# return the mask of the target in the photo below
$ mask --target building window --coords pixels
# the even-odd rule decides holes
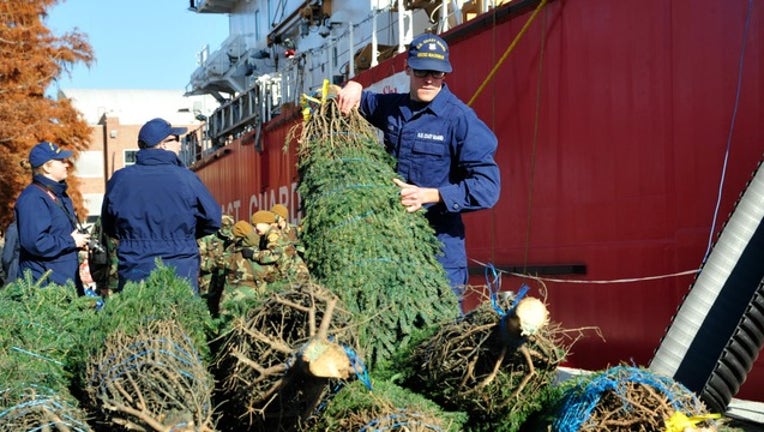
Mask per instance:
[[[136,163],[136,159],[138,151],[139,150],[124,150],[124,166],[134,165]]]

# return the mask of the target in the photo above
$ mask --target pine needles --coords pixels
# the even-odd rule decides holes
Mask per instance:
[[[300,182],[299,190],[305,207],[302,236],[306,249],[306,260],[314,276],[324,285],[338,295],[360,322],[359,333],[361,348],[367,355],[367,364],[372,368],[389,360],[394,352],[408,344],[412,333],[441,321],[455,318],[458,314],[457,300],[450,290],[445,274],[437,259],[440,245],[422,213],[408,213],[399,201],[399,189],[392,181],[397,176],[394,170],[394,160],[378,142],[376,131],[355,111],[346,116],[340,114],[334,100],[319,106],[303,127],[298,147]]]
[[[71,378],[82,352],[79,342],[79,334],[93,315],[93,299],[77,297],[75,289],[72,285],[64,287],[53,285],[41,288],[28,278],[9,285],[0,291],[0,356],[0,432],[35,430],[86,432],[91,430],[86,422],[86,415],[70,391]]]

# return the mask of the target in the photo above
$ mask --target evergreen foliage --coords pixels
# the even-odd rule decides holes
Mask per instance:
[[[82,351],[80,343],[81,334],[89,325],[95,314],[95,299],[77,296],[75,287],[70,284],[66,286],[50,285],[42,288],[30,279],[28,272],[26,277],[8,285],[0,291],[0,325],[3,330],[0,334],[0,382],[44,386],[56,391],[63,390],[68,391],[72,373],[82,359]]]
[[[440,321],[455,318],[458,314],[457,300],[451,291],[444,270],[437,260],[441,245],[422,213],[408,213],[400,203],[399,189],[392,181],[397,176],[394,170],[394,160],[379,143],[372,127],[355,111],[347,116],[340,115],[334,100],[319,106],[303,127],[298,151],[300,180],[299,190],[305,210],[301,236],[306,248],[306,261],[313,275],[324,285],[336,293],[358,318],[360,344],[370,368],[384,365],[396,350],[409,344],[411,333]]]
[[[40,430],[61,431],[90,431],[85,421],[86,414],[78,408],[78,402],[70,391],[72,374],[82,357],[80,338],[82,331],[88,327],[88,322],[93,319],[95,298],[77,297],[73,284],[65,286],[49,285],[43,288],[32,281],[27,273],[26,277],[8,285],[0,291],[0,353],[0,380],[3,384],[0,393],[0,431]]]
[[[158,267],[153,271],[147,279],[139,283],[128,282],[122,291],[111,295],[105,302],[104,307],[97,313],[97,318],[87,336],[87,350],[91,354],[98,352],[107,336],[117,331],[129,335],[139,334],[151,321],[164,320],[176,320],[193,342],[195,348],[205,361],[209,361],[210,355],[208,340],[215,332],[213,321],[205,301],[195,294],[189,284],[176,276],[173,269],[158,263]]]
[[[159,263],[147,279],[139,283],[127,283],[122,291],[111,295],[97,314],[92,326],[82,338],[88,357],[78,375],[77,387],[87,395],[88,408],[99,415],[98,421],[105,424],[118,425],[137,430],[168,430],[179,425],[195,425],[203,429],[212,423],[212,407],[211,400],[214,383],[208,369],[210,353],[208,341],[214,330],[210,313],[205,301],[195,294],[188,282],[176,276],[174,270]]]
[[[465,430],[466,414],[461,412],[447,412],[431,401],[422,396],[398,386],[387,380],[373,380],[372,390],[368,389],[362,381],[355,381],[342,387],[327,404],[318,422],[309,429],[313,432],[376,431],[390,430],[411,431],[447,431],[456,432]]]

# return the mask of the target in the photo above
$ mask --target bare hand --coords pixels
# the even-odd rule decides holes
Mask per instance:
[[[340,109],[341,113],[346,115],[353,109],[359,107],[363,87],[360,83],[353,81],[349,81],[337,94],[337,103]]]
[[[71,235],[74,240],[77,247],[78,248],[84,248],[89,242],[90,238],[90,234],[86,233],[81,233],[77,230],[74,230],[71,234]]]
[[[398,179],[393,179],[393,181],[397,186],[401,188],[400,192],[401,198],[401,204],[405,206],[408,212],[414,212],[422,208],[424,204],[439,202],[440,198],[439,193],[437,189],[429,188],[422,188],[418,186],[406,183]]]

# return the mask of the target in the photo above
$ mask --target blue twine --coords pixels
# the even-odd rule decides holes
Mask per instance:
[[[28,430],[28,432],[47,431],[51,430],[53,426],[58,426],[63,425],[75,432],[88,432],[91,430],[87,428],[82,428],[78,426],[74,425],[70,423],[59,421],[53,421],[46,424],[42,424],[39,426]],[[77,423],[81,424],[80,422]]]
[[[494,310],[499,316],[504,316],[504,311],[500,305],[498,299],[498,294],[500,290],[501,281],[500,276],[495,267],[492,263],[488,263],[484,268],[484,275],[486,280],[486,284],[489,288],[491,304]],[[491,274],[492,278],[489,278],[489,271]]]
[[[689,412],[701,410],[701,405],[696,396],[685,387],[669,378],[656,375],[634,367],[618,366],[609,369],[604,373],[590,380],[583,389],[577,387],[570,390],[560,411],[561,414],[554,423],[554,430],[561,432],[577,432],[588,421],[605,391],[613,391],[624,401],[624,409],[628,410],[632,408],[625,399],[626,383],[637,383],[650,386],[666,396],[674,409]],[[691,396],[692,406],[679,398]]]
[[[345,382],[341,380],[334,380],[334,385],[330,387],[328,397],[323,398],[313,411],[313,415],[319,416],[325,411],[328,406],[329,402],[334,398],[345,385]]]
[[[85,296],[89,297],[98,298],[96,302],[95,307],[96,311],[100,311],[103,307],[105,303],[103,297],[100,296],[94,289],[90,288],[86,288],[84,291]]]
[[[21,403],[7,409],[0,413],[0,418],[4,418],[10,414],[16,414],[13,418],[19,418],[32,413],[32,408],[41,407],[46,411],[51,412],[55,412],[68,410],[72,410],[75,408],[54,400],[52,395],[43,395],[39,398]],[[29,429],[30,432],[35,431],[50,430],[50,426],[63,425],[75,432],[86,432],[90,430],[83,422],[63,413],[59,413],[61,420],[57,421],[51,421],[45,424],[41,424],[35,428]],[[52,390],[48,389],[51,394]]]
[[[357,265],[363,265],[379,263],[397,263],[397,261],[391,258],[385,258],[381,257],[379,258],[370,258],[356,261],[352,264]]]
[[[348,190],[359,189],[387,188],[389,186],[385,184],[358,184],[356,185],[348,185],[339,187],[329,190],[317,195],[317,198],[320,198],[333,195],[339,193],[343,193]]]
[[[360,215],[354,216],[345,220],[338,224],[330,228],[329,231],[335,230],[343,227],[347,225],[355,223],[368,217],[374,215],[375,212],[372,209]]]
[[[358,379],[366,386],[369,391],[372,391],[372,384],[367,370],[361,358],[355,353],[353,349],[347,346],[343,345],[343,348],[349,359]]]
[[[17,347],[13,346],[15,347],[11,347],[11,350],[25,354],[42,360],[51,362],[57,365],[62,366],[64,365],[64,363],[48,357]]]
[[[530,289],[527,284],[523,284],[518,292],[515,296],[511,308],[505,312],[499,303],[498,295],[501,290],[501,274],[492,263],[487,263],[484,268],[484,275],[486,280],[486,284],[489,288],[491,304],[493,308],[502,318],[508,314],[513,313],[518,303],[520,302]]]
[[[506,312],[509,314],[514,314],[515,311],[519,303],[525,296],[530,289],[526,284],[523,284],[513,300],[513,302],[511,308]]]
[[[175,359],[188,366],[192,366],[200,360],[195,353],[191,353],[185,350],[172,340],[172,345],[179,354],[171,351],[161,349],[157,350],[145,349],[132,355],[120,362],[112,365],[111,362],[117,358],[112,356],[102,362],[94,375],[91,379],[91,383],[100,383],[97,387],[103,389],[106,384],[115,381],[129,371],[137,369],[148,362],[137,362],[136,360],[154,352],[166,354],[170,357]],[[132,344],[127,347],[128,350],[143,346],[149,344],[151,340],[147,341],[139,341]],[[196,377],[192,374],[184,370],[177,370],[181,375],[193,381]],[[169,342],[164,337],[156,340],[163,342]],[[153,364],[164,366],[161,362],[154,362]],[[185,358],[180,356],[185,354]],[[127,365],[133,365],[128,368]]]
[[[368,432],[377,431],[396,430],[404,426],[415,425],[422,426],[430,430],[437,431],[441,431],[441,428],[433,425],[426,424],[420,420],[412,419],[407,418],[411,416],[405,412],[401,414],[391,414],[380,419],[374,419],[362,427],[358,432]],[[383,420],[395,420],[393,424],[379,428],[375,427]],[[403,420],[396,420],[399,418]]]
[[[500,313],[501,318],[499,322],[499,329],[506,342],[510,345],[516,348],[525,341],[525,338],[517,334],[510,334],[507,327],[508,318],[515,316],[515,311],[518,304],[525,296],[530,288],[525,284],[523,284],[513,300],[511,307],[506,312]]]
[[[369,162],[373,164],[374,164],[378,163],[372,159],[364,157],[343,157],[338,159],[339,161],[344,162]]]

